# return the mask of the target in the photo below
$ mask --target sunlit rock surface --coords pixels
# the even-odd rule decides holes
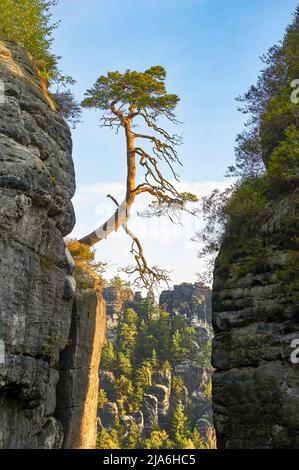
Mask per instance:
[[[99,382],[99,370],[101,350],[105,335],[106,313],[105,303],[103,299],[101,283],[85,273],[85,288],[77,289],[73,306],[72,319],[69,342],[66,348],[61,354],[60,360],[59,381],[57,391],[57,398],[56,415],[63,426],[64,434],[63,448],[92,449],[96,447],[97,427],[97,417]]]

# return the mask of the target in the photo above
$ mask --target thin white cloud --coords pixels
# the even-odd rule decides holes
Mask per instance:
[[[182,225],[175,225],[166,217],[146,219],[137,216],[137,212],[144,210],[151,198],[136,198],[136,201],[129,224],[130,228],[141,240],[149,263],[171,271],[171,277],[174,284],[185,282],[195,282],[197,273],[205,269],[202,263],[197,257],[198,246],[190,240],[202,226],[202,221],[200,217],[195,217],[184,213],[182,219]],[[79,186],[73,201],[77,219],[77,224],[71,236],[77,238],[85,235],[105,221],[113,213],[115,207],[112,201],[106,197],[108,193],[121,202],[125,193],[125,185],[119,182],[101,182],[96,184]],[[132,263],[130,252],[131,241],[122,229],[118,231],[97,245],[97,258],[109,263],[109,268],[107,272],[107,277],[113,277],[119,268]],[[223,190],[229,186],[230,180],[218,181],[188,182],[178,183],[178,190],[183,191],[189,191],[200,197],[207,196],[216,188]]]

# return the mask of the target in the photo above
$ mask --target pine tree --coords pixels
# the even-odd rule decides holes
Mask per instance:
[[[171,427],[173,436],[177,439],[177,437],[184,437],[186,432],[185,427],[186,427],[187,419],[184,413],[184,409],[182,405],[183,404],[179,404],[173,414],[171,422]]]
[[[102,350],[100,368],[103,370],[114,371],[116,363],[115,365],[116,354],[115,354],[113,342],[105,340]]]
[[[172,449],[174,445],[172,441],[169,438],[169,436],[165,430],[157,430],[152,432],[149,438],[145,439],[143,446],[146,449]]]
[[[153,370],[157,368],[158,366],[158,357],[157,353],[155,349],[153,349],[151,359],[151,366]]]
[[[159,360],[162,362],[166,360],[171,360],[171,333],[172,329],[171,318],[169,313],[162,310],[160,310],[159,317],[155,322],[153,322],[151,330],[153,335],[156,340],[156,345],[155,349],[159,352]]]
[[[136,365],[138,366],[142,364],[143,360],[146,358],[150,358],[153,349],[156,349],[157,342],[149,327],[146,323],[145,320],[141,320],[136,341],[135,354]]]
[[[172,337],[171,352],[172,350],[172,359],[173,363],[178,363],[183,357],[184,350],[182,336],[179,330],[176,330]]]
[[[109,432],[106,428],[103,428],[101,432],[98,434],[97,441],[97,449],[119,449],[121,448],[121,444],[119,436],[117,430],[114,429]]]
[[[142,389],[146,389],[152,385],[152,377],[153,371],[151,363],[148,360],[143,362],[142,366],[136,371],[136,384],[138,384]]]
[[[286,137],[286,133],[290,126],[298,124],[298,107],[291,102],[292,82],[299,77],[299,6],[295,10],[293,22],[287,29],[283,40],[269,49],[268,53],[262,57],[264,68],[258,79],[257,84],[252,86],[245,95],[237,98],[241,104],[240,109],[243,113],[250,115],[244,132],[237,137],[236,158],[236,166],[230,167],[230,172],[243,178],[259,176],[264,173],[264,165],[268,165],[272,152]]]
[[[137,326],[128,324],[129,323],[122,322],[120,325],[118,337],[119,350],[128,354],[132,353],[133,350],[135,345],[137,334]]]
[[[122,352],[118,352],[117,356],[117,360],[116,371],[118,375],[124,375],[124,376],[129,378],[132,376],[133,368],[130,359],[127,355]]]
[[[134,449],[138,448],[138,444],[140,437],[140,430],[137,424],[135,423],[131,423],[130,430],[123,434],[122,443],[122,448],[127,449]]]
[[[121,375],[121,376],[117,378],[114,384],[114,389],[117,399],[124,403],[127,407],[129,404],[134,392],[134,389],[132,381],[130,379],[123,375]]]
[[[206,447],[206,446],[203,439],[201,437],[199,433],[196,428],[192,431],[191,439],[196,449],[205,449]]]
[[[194,444],[190,438],[190,434],[187,428],[188,420],[184,412],[184,408],[183,408],[182,404],[179,404],[173,414],[171,421],[171,428],[173,439],[175,444],[175,448],[184,449],[191,448],[195,448]]]
[[[111,198],[117,206],[117,211],[97,229],[83,237],[80,241],[90,247],[103,240],[119,227],[123,227],[125,231],[132,240],[131,251],[134,257],[135,265],[126,267],[126,273],[130,275],[136,275],[135,279],[150,292],[162,282],[170,279],[167,273],[156,266],[150,267],[146,260],[141,242],[135,234],[129,229],[128,224],[130,213],[136,198],[141,195],[148,194],[154,199],[147,211],[147,215],[168,215],[172,221],[178,211],[186,210],[187,202],[194,202],[198,200],[196,196],[187,192],[179,192],[163,170],[162,165],[170,169],[171,178],[179,179],[174,166],[180,163],[176,146],[182,141],[177,135],[171,135],[168,131],[156,123],[160,117],[173,123],[178,123],[175,116],[175,110],[180,98],[172,93],[168,93],[165,85],[166,71],[162,66],[153,66],[143,72],[128,70],[122,73],[115,71],[100,76],[91,89],[87,90],[85,98],[82,103],[83,107],[96,109],[101,112],[101,125],[116,130],[122,129],[124,139],[127,168],[126,183],[126,196],[120,205],[112,196]],[[142,181],[137,182],[138,164],[143,173]],[[136,129],[137,124],[145,128],[138,133]]]

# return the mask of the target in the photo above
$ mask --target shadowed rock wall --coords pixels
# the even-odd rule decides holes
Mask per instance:
[[[216,369],[213,382],[213,400],[214,416],[219,448],[299,448],[299,364],[291,361],[292,341],[299,338],[299,246],[298,242],[299,224],[299,203],[298,190],[299,184],[298,175],[291,178],[283,187],[277,188],[271,201],[259,218],[248,220],[239,231],[227,231],[216,263],[213,300],[213,323],[215,334],[212,359]]]
[[[74,168],[71,156],[72,144],[69,128],[62,117],[57,113],[31,60],[21,49],[12,43],[0,41],[0,79],[5,85],[5,102],[0,104],[0,346],[0,448],[60,448],[63,437],[61,425],[54,416],[56,404],[56,385],[59,377],[58,366],[59,353],[64,348],[69,336],[74,289],[74,281],[71,275],[73,267],[71,259],[66,252],[64,238],[72,229],[75,221],[71,200],[75,190]]]

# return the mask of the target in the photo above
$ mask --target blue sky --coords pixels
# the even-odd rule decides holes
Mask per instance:
[[[282,38],[286,26],[299,0],[104,0],[60,0],[60,5],[55,8],[55,18],[61,19],[61,25],[55,33],[54,51],[63,57],[61,67],[64,72],[72,75],[78,82],[74,89],[77,98],[82,99],[86,89],[92,86],[98,76],[110,70],[145,69],[152,65],[163,65],[167,71],[167,88],[182,97],[177,112],[178,117],[183,123],[179,130],[183,134],[184,144],[180,149],[180,155],[184,165],[179,171],[183,181],[189,182],[199,189],[222,185],[227,166],[234,161],[234,143],[236,135],[242,128],[244,117],[238,112],[235,98],[256,81],[261,65],[259,58],[272,45]],[[121,137],[117,137],[108,129],[101,129],[98,125],[98,112],[86,110],[83,115],[83,123],[73,132],[74,154],[78,191],[74,201],[78,222],[74,235],[82,235],[104,216],[98,204],[107,204],[104,192],[109,185],[120,185],[125,177],[124,143]],[[157,241],[145,241],[150,255],[159,263],[161,259],[174,270],[174,282],[194,279],[194,273],[200,269],[196,254],[196,247],[185,249],[190,242],[185,239],[172,245],[170,241],[161,247]],[[115,267],[124,260],[114,252],[126,252],[128,248],[125,241],[113,240],[102,250]],[[181,253],[174,261],[173,251]],[[184,259],[189,267],[182,267]]]
[[[145,69],[152,65],[159,64],[164,66],[168,73],[167,87],[182,98],[178,109],[178,118],[185,123],[181,127],[185,142],[184,146],[180,149],[184,167],[181,171],[182,178],[193,181],[217,179],[222,178],[228,164],[232,162],[235,136],[242,128],[243,116],[237,112],[235,98],[255,82],[260,66],[259,56],[282,37],[286,24],[290,21],[292,12],[298,4],[297,0],[124,0],[60,0],[60,6],[55,9],[56,18],[61,18],[62,22],[55,35],[55,51],[64,58],[61,62],[62,69],[75,77],[78,83],[75,89],[77,97],[81,99],[86,89],[92,85],[100,74],[105,74],[108,70]],[[120,162],[119,155],[123,153],[122,141],[109,130],[98,129],[97,113],[87,110],[84,114],[84,123],[74,133],[74,155],[78,183],[93,183],[100,180],[113,181],[124,178],[125,165]]]

